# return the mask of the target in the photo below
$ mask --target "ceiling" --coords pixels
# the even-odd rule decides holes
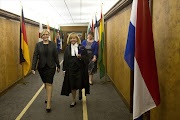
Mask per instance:
[[[49,26],[53,27],[58,28],[58,26],[86,26],[93,20],[95,23],[95,15],[97,16],[97,20],[101,19],[100,18],[101,8],[102,8],[103,15],[104,14],[115,4],[119,1],[117,0],[0,0],[0,9],[2,9],[15,14],[20,15],[21,11],[21,3],[23,7],[24,17],[45,24],[49,23]]]

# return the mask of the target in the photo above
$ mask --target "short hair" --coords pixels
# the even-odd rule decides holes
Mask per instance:
[[[94,38],[94,32],[90,31],[88,32],[88,36],[89,34],[93,36]]]
[[[70,33],[67,40],[67,44],[70,45],[70,39],[74,38],[73,37],[77,38],[77,44],[81,44],[81,41],[77,34],[75,32],[71,32],[73,33]]]
[[[43,35],[45,32],[48,32],[49,36],[50,34],[49,30],[45,29],[44,28],[40,35],[41,39]]]

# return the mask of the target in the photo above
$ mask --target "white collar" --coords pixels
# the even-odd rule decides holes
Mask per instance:
[[[73,46],[73,44],[70,45],[73,47],[78,47],[78,44],[76,42]]]
[[[71,56],[79,55],[78,54],[78,44],[77,43],[73,44],[75,45],[71,44]]]

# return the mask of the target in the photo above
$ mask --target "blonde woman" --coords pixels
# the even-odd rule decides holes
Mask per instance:
[[[68,36],[67,43],[68,45],[66,49],[65,48],[64,57],[63,66],[62,71],[63,69],[64,80],[61,92],[61,95],[64,95],[69,96],[70,93],[72,93],[73,102],[70,104],[70,108],[74,107],[76,104],[76,90],[80,89],[79,90],[79,100],[83,99],[82,98],[82,94],[81,91],[84,87],[85,89],[85,94],[89,94],[89,89],[88,64],[87,66],[88,61],[86,49],[80,44],[81,42],[77,34],[73,32]]]
[[[51,112],[51,105],[52,89],[53,79],[56,69],[56,65],[57,67],[57,72],[61,71],[60,70],[60,66],[59,63],[58,54],[55,43],[48,40],[49,36],[49,32],[47,30],[43,30],[42,34],[41,32],[41,37],[43,40],[42,42],[38,42],[36,45],[33,57],[32,66],[32,73],[35,74],[36,66],[38,60],[38,65],[37,67],[42,80],[45,85],[46,92],[47,98],[48,99],[44,102],[47,103],[46,111],[49,112]]]

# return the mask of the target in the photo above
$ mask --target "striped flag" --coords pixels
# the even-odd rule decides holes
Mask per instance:
[[[95,15],[95,23],[96,21],[95,26],[95,36],[94,34],[95,38],[95,41],[98,42],[99,40],[99,35],[97,23],[97,17]]]
[[[41,37],[41,33],[43,30],[42,23],[39,23],[39,42],[43,41]]]
[[[57,39],[55,35],[56,34],[55,29],[54,27],[53,36],[53,40],[57,45]]]
[[[57,49],[59,53],[60,51],[60,43],[61,45],[60,40],[59,30],[58,28],[57,35]]]
[[[95,40],[98,44],[98,57],[99,55],[99,35],[97,23],[97,18],[95,14],[95,23],[96,21],[95,26],[95,31],[94,35],[95,33],[94,38]],[[97,62],[99,63],[99,60],[97,58],[98,61]],[[99,69],[99,65],[98,63],[98,67]]]
[[[20,24],[20,64],[23,65],[23,70],[24,76],[27,75],[28,71],[29,73],[30,66],[30,62],[29,51],[27,39],[26,32],[25,23],[24,21],[23,8],[22,9]]]
[[[133,107],[133,119],[139,119],[140,116],[146,112],[159,105],[160,103],[160,97],[158,80],[156,63],[155,54],[154,43],[152,29],[152,24],[149,7],[148,0],[133,0],[131,15],[129,29],[128,36],[125,53],[124,58],[127,63],[132,70],[134,70],[134,86]]]
[[[91,32],[91,24],[89,23],[87,30],[87,36],[90,30]]]
[[[49,23],[47,23],[47,29],[49,32],[50,33]],[[49,34],[49,41],[51,41],[51,38]]]
[[[63,37],[61,31],[61,27],[59,27],[59,31],[60,43],[60,48],[62,51],[62,41]]]
[[[104,77],[105,75],[105,65],[104,61],[105,63],[104,59],[105,61],[104,56],[104,18],[102,14],[102,10],[101,13],[100,26],[99,35],[100,33],[99,37],[100,35],[99,42],[99,60],[100,74],[100,78]]]
[[[92,18],[92,23],[91,30],[93,33],[94,29],[93,24],[93,20]]]

